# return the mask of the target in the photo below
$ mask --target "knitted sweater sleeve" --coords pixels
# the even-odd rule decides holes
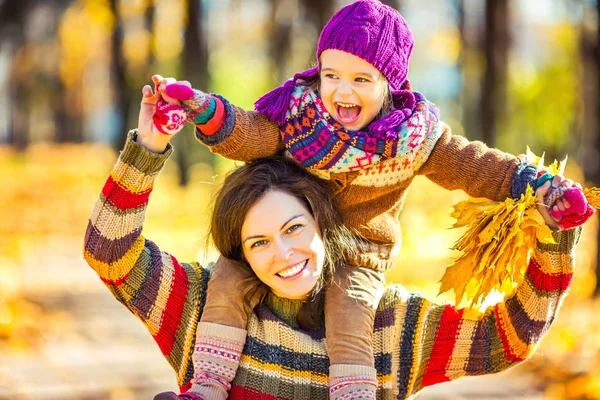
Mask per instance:
[[[435,183],[449,190],[462,189],[469,195],[475,197],[482,197],[497,201],[502,201],[509,197],[519,197],[524,188],[523,181],[528,182],[535,179],[536,169],[518,157],[488,147],[481,141],[469,141],[464,137],[452,134],[449,126],[441,122],[437,128],[438,132],[427,137],[420,148],[420,158],[426,159],[418,173],[425,176]]]
[[[172,151],[171,147],[163,154],[151,153],[135,142],[135,132],[130,132],[126,144],[100,194],[88,223],[84,245],[84,258],[116,298],[141,320],[158,344],[163,354],[176,372],[179,385],[190,380],[193,370],[190,360],[195,338],[196,327],[203,304],[210,272],[196,264],[180,263],[175,257],[159,249],[157,245],[141,234],[149,197],[156,177]]]
[[[274,155],[282,151],[283,147],[279,127],[277,123],[271,121],[263,115],[253,111],[247,111],[232,104],[222,96],[212,95],[224,104],[224,118],[222,123],[214,134],[206,135],[197,126],[195,131],[197,139],[209,147],[210,151],[232,160],[249,161]]]
[[[553,233],[556,244],[548,245],[539,243],[530,260],[524,279],[513,294],[500,303],[490,307],[483,312],[470,309],[458,309],[450,305],[436,305],[417,295],[409,295],[404,324],[414,323],[414,328],[403,335],[411,335],[412,344],[408,347],[408,338],[402,338],[399,365],[399,387],[407,388],[408,392],[414,393],[423,387],[465,376],[481,375],[503,371],[529,358],[537,348],[541,340],[548,331],[566,294],[572,279],[574,263],[574,250],[582,229],[576,229]]]

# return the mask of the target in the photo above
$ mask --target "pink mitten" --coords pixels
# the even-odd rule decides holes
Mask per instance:
[[[177,83],[167,85],[165,90],[167,95],[172,98],[183,101],[192,99],[194,95],[194,90],[188,86],[183,84]]]
[[[585,212],[582,214],[571,214],[564,217],[559,221],[560,230],[564,230],[576,227],[581,225],[584,223],[595,214],[595,209],[588,204],[587,203]]]
[[[184,108],[178,105],[169,103],[162,99],[161,96],[156,105],[156,110],[153,116],[153,122],[158,131],[164,134],[173,135],[180,131],[185,124],[187,117],[187,113]]]
[[[555,219],[559,221],[559,227],[563,230],[579,226],[589,219],[595,212],[595,211],[588,203],[583,193],[580,189],[573,187],[567,188],[563,187],[555,188],[551,188],[545,198],[544,203],[550,209],[550,213]],[[572,206],[565,211],[555,210],[552,209],[556,201],[561,198],[563,198]]]

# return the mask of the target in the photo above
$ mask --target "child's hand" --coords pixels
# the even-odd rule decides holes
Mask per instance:
[[[551,229],[556,230],[560,229],[559,225],[557,221],[550,213],[548,207],[545,206],[544,201],[548,193],[551,186],[551,181],[546,181],[544,184],[536,189],[537,205],[537,210],[542,216],[545,222]]]
[[[193,90],[189,81],[178,81],[174,78],[169,77],[165,78],[159,75],[153,75],[152,79],[157,89],[157,92],[169,103],[181,105],[180,101],[185,100],[189,100],[193,95]]]

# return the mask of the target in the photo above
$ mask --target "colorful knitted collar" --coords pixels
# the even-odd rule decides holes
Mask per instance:
[[[294,159],[306,168],[329,171],[333,173],[346,172],[364,168],[389,158],[399,157],[418,147],[427,134],[439,120],[439,114],[437,108],[419,93],[415,92],[416,104],[413,114],[401,124],[397,137],[382,137],[367,131],[348,131],[332,118],[325,108],[320,97],[316,92],[305,87],[297,87],[293,92],[285,122],[281,127],[282,142]]]

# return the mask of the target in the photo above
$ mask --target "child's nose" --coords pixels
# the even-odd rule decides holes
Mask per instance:
[[[351,94],[352,92],[352,87],[350,83],[345,81],[340,81],[340,83],[338,87],[338,92],[340,92],[342,94]]]

